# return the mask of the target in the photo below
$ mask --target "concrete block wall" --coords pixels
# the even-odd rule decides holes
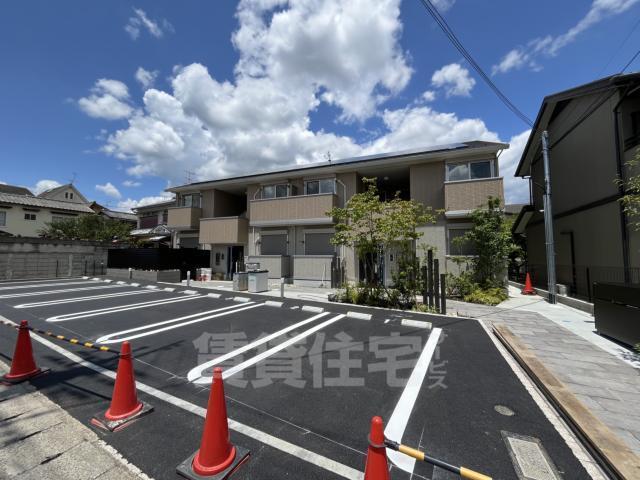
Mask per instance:
[[[65,277],[87,275],[100,275],[106,273],[107,256],[108,244],[102,244],[98,242],[74,241],[60,241],[36,238],[13,238],[0,238],[0,280],[11,280]]]

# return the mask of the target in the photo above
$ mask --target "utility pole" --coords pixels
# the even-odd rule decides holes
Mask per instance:
[[[548,299],[549,303],[556,304],[556,279],[555,256],[551,193],[551,185],[549,159],[548,137],[548,133],[545,129],[541,136],[544,171],[544,194],[543,198],[544,212],[545,238],[546,249],[547,269],[548,290],[549,294]]]

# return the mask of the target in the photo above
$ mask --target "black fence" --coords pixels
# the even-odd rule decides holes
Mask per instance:
[[[595,282],[601,283],[640,284],[640,268],[606,267],[599,266],[561,265],[556,265],[556,284],[567,285],[569,296],[585,299],[589,302],[593,302],[593,286]],[[547,290],[547,265],[531,264],[527,266],[534,287]],[[523,268],[517,271],[509,271],[509,279],[524,284],[527,269]]]
[[[187,272],[190,271],[191,279],[196,279],[197,272],[197,268],[206,268],[210,267],[210,250],[203,250],[186,248],[182,249],[158,248],[131,248],[127,249],[109,249],[108,253],[107,268],[130,268],[144,270],[172,270],[179,269],[181,273],[181,280],[187,279]]]

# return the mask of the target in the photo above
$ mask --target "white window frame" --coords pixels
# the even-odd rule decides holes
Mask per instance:
[[[477,159],[479,160],[461,161],[453,161],[445,163],[445,181],[450,182],[467,181],[478,180],[482,180],[490,178],[496,178],[495,159]],[[490,165],[490,176],[481,178],[471,178],[471,165],[475,163],[484,163],[489,161]],[[461,164],[466,164],[468,173],[468,177],[466,179],[458,180],[449,180],[449,165],[459,165]]]
[[[277,183],[271,184],[262,185],[260,191],[261,189],[260,199],[266,199],[287,198],[292,196],[292,187],[290,183]],[[264,197],[264,190],[268,187],[274,187],[274,197]],[[278,187],[283,187],[281,186],[286,186],[286,196],[278,196],[277,193]]]
[[[24,220],[27,221],[36,221],[37,219],[36,213],[26,212],[24,214]]]
[[[186,208],[201,208],[201,194],[199,193],[189,193],[185,194],[182,194],[180,198],[180,206]],[[190,205],[186,205],[186,198],[190,198],[191,200]],[[194,199],[196,199],[197,197],[197,201],[198,202],[194,203]]]
[[[307,195],[332,194],[336,194],[337,189],[336,186],[336,179],[332,177],[324,177],[326,178],[321,178],[309,179],[304,181],[304,194]],[[321,189],[321,181],[331,181],[333,188],[331,192],[323,192]],[[317,182],[318,184],[318,194],[308,194],[308,183],[314,183]]]

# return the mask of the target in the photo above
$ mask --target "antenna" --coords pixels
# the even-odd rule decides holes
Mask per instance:
[[[185,176],[185,184],[189,184],[192,183],[193,176],[195,175],[195,172],[191,170],[187,169],[184,170]]]
[[[332,161],[331,155],[331,152],[329,151],[327,151],[326,155],[325,153],[325,158],[328,162],[330,165]]]
[[[70,184],[72,184],[73,185],[76,179],[77,175],[77,173],[76,172],[72,172],[72,178],[70,180]]]

